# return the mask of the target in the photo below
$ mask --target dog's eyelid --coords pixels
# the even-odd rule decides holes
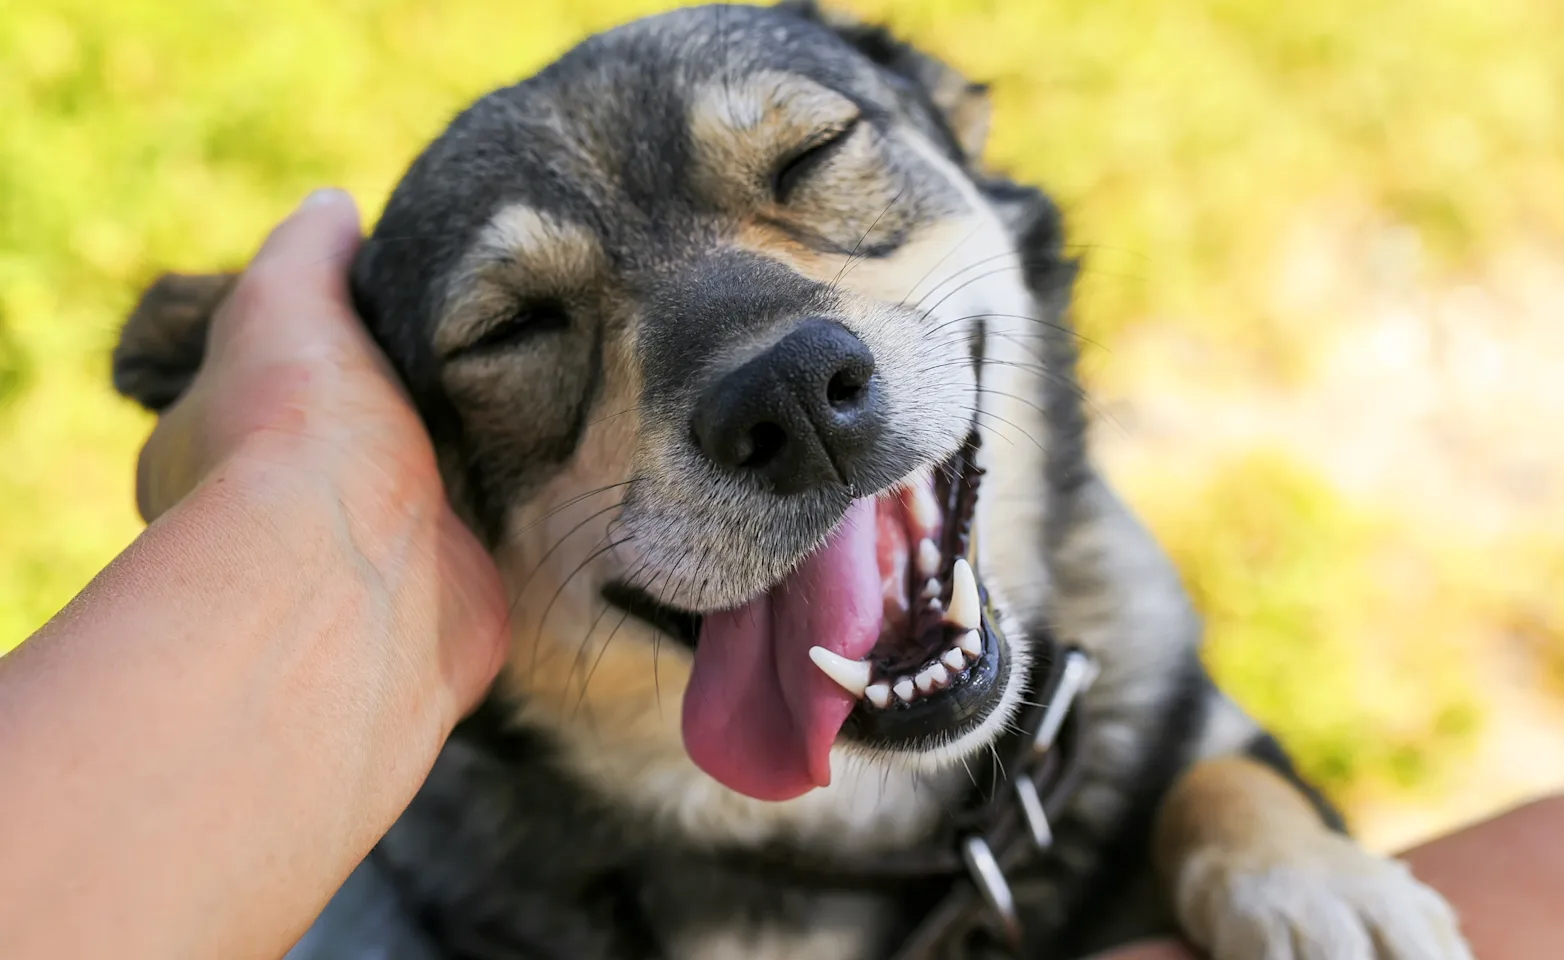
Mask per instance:
[[[482,326],[480,331],[467,342],[449,351],[443,359],[453,361],[474,356],[486,355],[511,348],[542,334],[565,329],[570,325],[570,314],[563,302],[549,297],[519,303],[505,314]]]
[[[771,184],[773,196],[778,203],[786,203],[789,196],[800,181],[833,154],[855,131],[863,121],[863,114],[855,114],[818,131],[801,145],[783,156],[772,175]]]

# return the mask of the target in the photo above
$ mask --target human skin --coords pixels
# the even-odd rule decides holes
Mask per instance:
[[[137,498],[148,528],[56,617],[0,664],[0,955],[6,958],[275,958],[284,953],[414,795],[452,726],[486,689],[503,659],[506,607],[500,579],[486,553],[449,510],[423,427],[348,305],[345,266],[360,238],[357,214],[346,195],[328,192],[307,203],[273,233],[213,322],[205,364],[189,392],[160,420],[139,461]]]

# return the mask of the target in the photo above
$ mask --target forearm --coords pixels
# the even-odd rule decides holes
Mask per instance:
[[[411,521],[372,529],[344,514],[323,486],[265,482],[267,467],[255,464],[222,470],[150,528],[47,627],[0,665],[0,852],[0,955],[7,957],[276,957],[375,840],[424,774],[455,711],[435,690],[408,686],[407,644],[392,643],[394,631],[433,629],[421,577],[410,575],[429,535]]]

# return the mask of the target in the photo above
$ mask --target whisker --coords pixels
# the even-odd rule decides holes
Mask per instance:
[[[953,289],[933,305],[926,310],[921,311],[919,321],[924,321],[936,311],[941,306],[951,298],[974,283],[1008,272],[1025,268],[1023,264],[1016,264],[993,269],[968,279]]]
[[[984,312],[956,318],[942,323],[926,331],[924,335],[925,339],[946,328],[958,323],[979,319],[993,318],[1029,321],[1070,336],[1079,341],[1111,354],[1111,350],[1104,345],[1083,335],[1068,325],[1028,315],[997,312]]]
[[[828,288],[834,292],[838,284],[843,278],[845,274],[854,263],[854,258],[864,241],[905,192],[905,188],[896,194],[859,238]]]
[[[912,285],[898,303],[898,307],[905,305],[908,298],[941,266],[983,226],[983,223],[977,224],[957,241],[950,248],[933,266]]]
[[[533,643],[533,652],[530,670],[535,674],[537,652],[541,644],[542,632],[548,616],[570,582],[594,560],[610,550],[626,541],[622,540],[618,542],[611,541],[605,546],[594,550],[572,570],[556,589],[539,620]]]
[[[1008,398],[1031,408],[1046,417],[1049,413],[1045,408],[1019,395],[1006,391],[979,386],[975,388],[975,392],[982,394],[990,394]]]
[[[602,609],[594,620],[578,646],[564,684],[567,688],[571,679],[582,665],[593,634],[605,615],[613,608],[613,604],[604,599]],[[633,584],[635,580],[650,564],[650,560],[641,560],[626,573],[623,578],[626,583]],[[584,679],[580,696],[584,698],[586,691],[586,684],[590,682],[590,671]],[[606,649],[606,640],[604,650],[600,650],[592,668],[594,672],[597,665]],[[629,615],[629,610],[624,610],[619,622],[621,626],[625,618]],[[617,632],[617,625],[609,639]]]
[[[615,413],[606,415],[593,420],[587,423],[584,429],[595,425],[624,415],[635,411],[637,407],[633,405]]]
[[[987,411],[973,409],[974,416],[989,417],[1007,425],[1018,431],[1036,446],[1038,450],[1046,456],[1047,451],[1039,441],[1023,428],[1011,421],[1005,418]]]
[[[521,585],[517,588],[516,597],[512,602],[511,612],[514,613],[514,608],[533,580],[545,566],[548,559],[572,536],[584,526],[603,514],[623,506],[623,500],[593,512],[570,528],[567,532],[562,535],[547,549],[534,566],[532,571]]]
[[[630,479],[596,488],[571,498],[553,508],[516,532],[513,537],[520,536],[561,511],[573,505],[598,494],[642,481],[644,477],[631,477]]]
[[[944,286],[971,271],[1007,257],[1016,257],[1020,255],[1014,251],[1004,251],[1000,253],[981,258],[953,272],[931,288],[913,306],[913,310],[918,311],[926,301]],[[1010,269],[1019,269],[1023,264],[1015,264]]]

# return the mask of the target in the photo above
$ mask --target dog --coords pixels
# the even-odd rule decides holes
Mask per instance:
[[[1268,735],[1210,683],[1198,660],[1199,623],[1170,563],[1092,466],[1068,309],[1074,273],[1058,211],[1045,194],[982,168],[988,91],[882,29],[791,1],[775,7],[709,6],[652,16],[591,37],[531,78],[478,99],[411,164],[351,269],[355,305],[409,390],[437,447],[451,502],[492,551],[514,603],[510,657],[486,703],[457,729],[417,798],[291,954],[292,958],[676,958],[1077,957],[1148,934],[1178,932],[1216,959],[1453,960],[1470,957],[1450,908],[1397,863],[1364,852]],[[240,279],[167,274],[149,289],[124,327],[113,361],[115,387],[156,412],[177,398],[201,362],[207,317]],[[1052,774],[1029,773],[1028,743]]]

